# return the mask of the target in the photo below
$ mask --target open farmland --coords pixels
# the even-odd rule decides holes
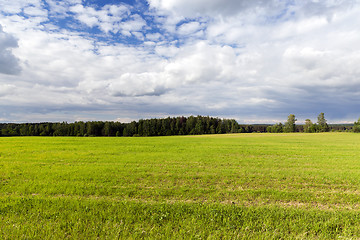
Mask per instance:
[[[292,134],[245,134],[133,138],[27,137],[0,138],[0,239],[35,239],[74,238],[83,239],[146,238],[167,239],[171,238],[216,239],[252,239],[256,238],[327,239],[360,238],[360,135],[352,133],[338,133],[306,134],[296,133]]]

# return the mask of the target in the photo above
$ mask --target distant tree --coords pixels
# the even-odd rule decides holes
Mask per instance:
[[[38,136],[39,134],[39,128],[38,124],[36,124],[34,125],[33,136]]]
[[[125,137],[129,136],[127,128],[125,127],[123,131],[123,136],[125,136]]]
[[[268,126],[266,129],[266,133],[267,132],[271,133],[272,131],[272,126]]]
[[[215,134],[216,133],[214,125],[211,125],[210,128],[210,134]]]
[[[186,129],[185,127],[186,133],[184,134],[194,134],[194,130],[196,122],[196,120],[194,116],[191,116],[187,118],[186,123]]]
[[[138,122],[138,132],[139,136],[145,136],[144,128],[145,122],[143,119],[140,119]]]
[[[137,134],[137,122],[135,121],[130,122],[132,123],[127,124],[123,132],[123,135],[126,136],[132,136]]]
[[[327,123],[327,121],[324,116],[324,113],[320,113],[318,116],[317,127],[317,131],[320,132],[327,132],[329,131],[329,127]]]
[[[295,122],[298,120],[296,119],[294,114],[290,114],[288,117],[288,119],[284,126],[284,132],[294,132],[296,131],[296,127]]]
[[[252,133],[253,131],[253,126],[251,125],[247,125],[245,128],[245,132],[248,133]]]
[[[74,125],[75,125],[74,128],[74,135],[77,136],[84,136],[84,135],[86,132],[86,124],[84,122],[80,121],[81,122],[75,122]]]
[[[20,129],[20,135],[23,136],[27,136],[28,134],[28,124],[24,124]]]
[[[315,132],[315,126],[310,119],[306,119],[305,122],[304,128],[304,132],[309,133]]]
[[[169,117],[164,119],[159,120],[161,125],[160,130],[160,134],[158,134],[164,136],[167,135],[171,135],[170,124],[170,119]]]
[[[108,121],[104,123],[102,131],[101,131],[103,136],[114,136],[115,134],[113,124],[113,122],[108,122]]]
[[[273,132],[279,133],[283,132],[283,130],[284,128],[282,123],[279,123],[274,125],[275,128],[274,129],[275,131]]]
[[[203,134],[203,125],[202,120],[198,115],[195,126],[193,130],[193,133],[199,135]]]
[[[360,117],[357,122],[354,122],[353,131],[354,132],[358,133],[359,131],[360,133]]]
[[[241,133],[245,133],[246,132],[244,127],[242,126],[240,127],[239,128],[238,132]]]
[[[239,127],[238,123],[234,120],[231,120],[231,133],[237,133],[239,128]]]
[[[181,135],[183,134],[182,125],[183,121],[184,122],[183,118],[184,120],[184,117],[177,117],[176,119],[175,130],[177,133],[177,134]]]
[[[278,123],[272,126],[267,127],[267,132],[275,133],[279,133],[283,132],[284,127],[282,123]]]
[[[216,130],[216,134],[222,134],[223,133],[222,130],[222,125],[223,125],[221,120],[219,120],[217,121]]]

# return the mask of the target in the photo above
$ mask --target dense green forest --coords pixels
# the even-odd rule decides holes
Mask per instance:
[[[256,131],[264,132],[269,125],[239,125],[234,119],[222,119],[210,117],[196,116],[182,117],[158,119],[151,119],[135,121],[128,123],[95,121],[87,122],[79,122],[69,123],[65,122],[59,123],[26,123],[18,124],[12,123],[4,124],[0,124],[1,136],[158,136],[181,135],[219,134],[228,133],[240,133],[238,132],[248,133]]]
[[[295,125],[296,118],[293,114],[289,115],[288,120],[285,124],[279,123],[274,125],[266,124],[256,124],[250,125],[238,124],[236,120],[232,119],[224,119],[200,116],[178,117],[159,119],[150,119],[135,121],[128,123],[96,121],[67,123],[68,122],[56,123],[47,122],[43,123],[0,123],[0,136],[158,136],[181,135],[221,134],[230,133],[275,132],[273,133],[284,132],[315,132],[338,131],[360,131],[360,122],[355,122],[355,124],[327,124],[322,112],[319,116],[318,123],[313,124],[308,118],[304,125]]]

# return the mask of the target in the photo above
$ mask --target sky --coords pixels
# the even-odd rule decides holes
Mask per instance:
[[[267,123],[286,122],[288,114],[294,114],[300,123],[308,118],[315,122],[319,113],[324,112],[329,123],[351,123],[360,118],[360,0],[142,0],[10,0],[0,0],[0,122],[32,122],[117,121],[126,122],[141,119],[197,115],[236,119],[240,123]]]

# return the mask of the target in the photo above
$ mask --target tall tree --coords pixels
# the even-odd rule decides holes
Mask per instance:
[[[354,122],[353,131],[356,132],[360,132],[360,117],[357,122]]]
[[[311,133],[311,132],[315,132],[314,125],[310,119],[306,119],[305,122],[304,128],[304,132]]]
[[[294,132],[296,131],[296,127],[295,122],[298,120],[296,119],[294,114],[290,114],[288,117],[288,119],[286,123],[285,124],[284,128],[284,132]]]
[[[283,124],[281,123],[277,123],[277,124],[270,126],[268,126],[266,130],[267,130],[267,132],[275,133],[279,133],[283,132],[284,128]]]
[[[327,123],[327,121],[324,116],[324,113],[320,113],[318,116],[318,118],[317,125],[318,123],[317,130],[319,132],[327,132],[329,131],[329,127]]]

